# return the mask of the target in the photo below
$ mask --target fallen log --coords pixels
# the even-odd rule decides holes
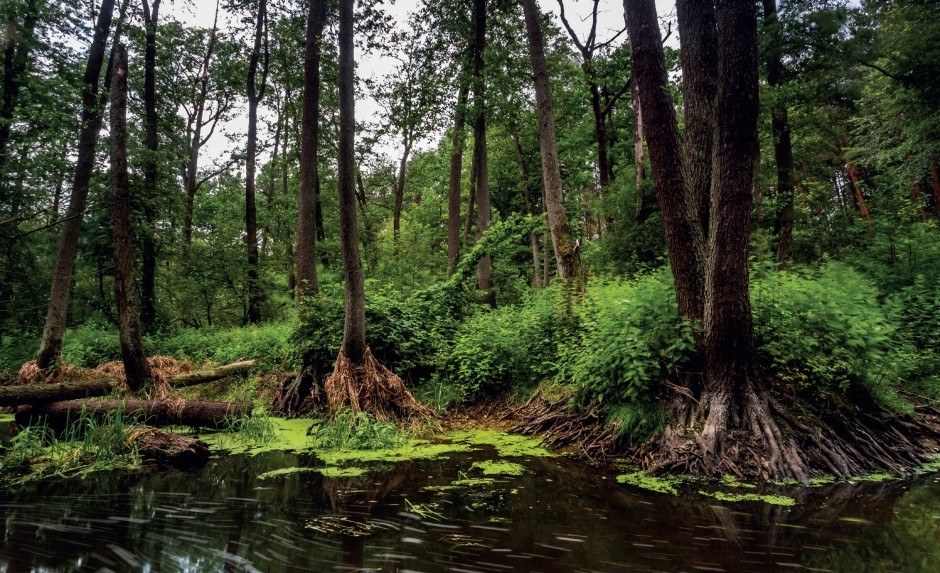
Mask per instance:
[[[95,380],[66,382],[53,384],[33,384],[13,386],[0,386],[0,407],[24,405],[25,404],[38,405],[77,399],[104,396],[111,393],[118,385],[118,381],[112,378]],[[246,372],[254,365],[254,361],[247,360],[211,369],[188,373],[166,376],[166,382],[173,387],[188,387],[221,379],[239,373]]]
[[[75,422],[83,417],[101,420],[122,411],[124,419],[133,419],[147,425],[158,426],[224,427],[230,419],[250,417],[252,408],[251,403],[234,403],[175,400],[168,400],[70,400],[35,406],[20,406],[15,415],[16,422],[22,426],[45,423],[55,431],[64,430],[70,421]]]
[[[188,373],[167,376],[167,382],[174,387],[187,387],[217,380],[236,374],[246,372],[254,365],[254,360],[245,360],[211,369]]]
[[[15,406],[23,404],[43,404],[74,399],[95,397],[110,394],[115,384],[114,380],[108,379],[99,380],[68,382],[57,384],[35,384],[15,386],[0,386],[0,407],[9,406]]]
[[[207,444],[199,439],[168,433],[152,427],[146,427],[132,432],[126,440],[128,444],[136,447],[138,452],[146,459],[178,468],[194,468],[202,465],[208,460],[210,452]]]

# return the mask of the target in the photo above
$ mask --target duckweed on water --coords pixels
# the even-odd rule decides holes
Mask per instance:
[[[767,495],[751,493],[742,494],[740,493],[728,493],[719,491],[710,493],[703,491],[699,491],[700,495],[714,498],[720,501],[732,502],[753,501],[758,501],[773,505],[788,506],[794,506],[796,503],[794,499],[786,496],[778,495]]]
[[[679,495],[676,486],[682,482],[681,478],[673,477],[665,477],[651,476],[641,471],[619,475],[616,479],[619,483],[630,485],[655,492],[675,495]]]
[[[723,475],[719,483],[724,487],[737,488],[753,489],[757,487],[756,485],[740,481],[736,476],[730,475]]]
[[[297,473],[307,473],[320,471],[318,468],[294,467],[289,467],[276,470],[265,472],[257,476],[259,480],[263,480],[275,477],[290,475]]]
[[[542,446],[541,440],[534,438],[492,430],[465,430],[450,433],[443,437],[454,442],[463,443],[477,446],[488,445],[494,447],[500,457],[554,457],[555,455]]]
[[[331,478],[356,477],[366,474],[366,470],[364,468],[354,467],[337,467],[329,466],[327,467],[317,468],[317,471],[321,473],[324,477]]]
[[[475,462],[471,467],[482,470],[483,474],[488,476],[493,475],[520,476],[526,472],[525,468],[521,465],[516,463],[496,460],[485,460],[487,461]]]

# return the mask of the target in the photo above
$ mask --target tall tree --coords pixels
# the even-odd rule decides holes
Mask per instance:
[[[249,60],[247,86],[248,108],[248,130],[247,135],[245,197],[246,203],[245,218],[247,253],[247,295],[248,303],[246,320],[251,323],[259,323],[261,319],[261,305],[262,297],[259,281],[259,261],[257,235],[256,190],[257,126],[258,107],[265,94],[269,69],[268,26],[267,0],[259,0],[256,18],[253,44]],[[259,65],[261,77],[258,81]]]
[[[152,325],[156,317],[155,283],[156,267],[156,246],[155,241],[156,213],[154,204],[157,197],[158,169],[158,160],[157,155],[159,147],[156,83],[156,38],[161,0],[153,0],[152,8],[147,0],[142,0],[143,14],[146,28],[145,41],[144,96],[145,118],[145,145],[148,151],[144,163],[144,195],[143,200],[146,229],[141,238],[142,255],[141,320],[146,327]]]
[[[9,7],[4,21],[1,25],[5,27],[3,54],[2,87],[2,99],[0,99],[0,200],[5,199],[7,152],[12,129],[14,114],[21,90],[26,78],[26,69],[29,62],[35,40],[35,29],[39,19],[39,0],[28,0],[23,6],[21,23],[16,17],[15,4]]]
[[[452,137],[449,179],[448,208],[448,217],[447,222],[448,234],[447,243],[448,251],[449,271],[453,272],[456,267],[460,244],[460,227],[461,189],[465,140],[465,128],[469,85],[466,79],[466,70],[462,70],[458,96],[454,114],[454,124]]]
[[[474,141],[472,167],[475,177],[475,198],[477,218],[477,233],[478,239],[489,227],[491,221],[487,145],[486,141],[485,64],[484,53],[486,48],[487,0],[474,0],[473,24],[474,30],[473,58],[474,62],[473,88],[474,96]],[[492,258],[487,254],[478,262],[477,273],[478,287],[484,294],[485,300],[492,306],[496,303],[495,294],[492,290]]]
[[[581,288],[583,279],[581,269],[580,253],[572,236],[563,201],[560,169],[557,149],[552,98],[538,8],[535,0],[522,0],[534,81],[539,122],[539,137],[542,165],[543,182],[545,193],[546,208],[559,277],[570,285]]]
[[[37,361],[38,368],[47,369],[55,363],[60,353],[65,326],[73,272],[79,238],[95,157],[95,148],[102,121],[102,103],[98,95],[100,75],[108,36],[110,32],[115,0],[103,0],[99,10],[82,82],[82,107],[78,146],[78,153],[72,186],[72,190],[53,269],[51,290],[44,329]],[[112,63],[108,63],[104,84],[110,84]],[[121,9],[122,19],[128,0],[124,0]],[[115,31],[115,42],[119,41],[118,32]]]
[[[299,290],[298,305],[302,311],[305,297],[317,295],[318,289],[316,264],[317,210],[320,189],[319,165],[320,77],[321,43],[326,17],[325,0],[311,0],[307,21],[304,61],[304,88],[302,109],[300,175],[300,187],[298,197],[298,213],[296,237],[296,271]]]
[[[126,128],[128,59],[125,46],[121,44],[114,47],[114,65],[110,90],[110,139],[112,218],[114,249],[114,272],[115,300],[117,305],[120,345],[127,386],[136,392],[153,376],[143,350],[140,313],[134,279],[134,259],[132,237],[131,207],[126,144],[127,137]]]

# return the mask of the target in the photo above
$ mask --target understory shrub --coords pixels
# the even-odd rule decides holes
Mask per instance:
[[[291,336],[297,328],[296,321],[283,321],[231,328],[218,328],[214,327],[195,329],[189,328],[144,338],[144,350],[151,355],[166,355],[199,363],[209,361],[219,364],[226,364],[242,359],[255,359],[257,363],[256,370],[291,370],[297,368],[299,362],[294,348],[290,342]]]

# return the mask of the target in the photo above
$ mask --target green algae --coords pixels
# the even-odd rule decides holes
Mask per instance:
[[[486,486],[495,483],[495,479],[486,477],[480,478],[464,478],[453,481],[452,486],[465,488],[469,487]]]
[[[259,480],[261,480],[299,473],[305,473],[318,472],[319,468],[295,467],[289,467],[276,470],[265,472],[257,476]]]
[[[307,433],[313,422],[308,419],[289,419],[270,417],[271,432],[267,432],[262,436],[255,436],[238,433],[216,432],[201,434],[199,438],[207,443],[212,450],[225,450],[232,454],[246,454],[252,456],[262,453],[274,451],[309,451],[313,449],[313,444]]]
[[[720,481],[720,485],[726,487],[734,488],[755,489],[757,486],[753,484],[747,483],[741,481],[735,476],[726,474],[722,477]]]
[[[924,464],[916,470],[916,473],[921,474],[940,472],[940,454],[936,454],[931,456],[929,461]]]
[[[618,475],[616,479],[618,483],[630,485],[658,493],[663,493],[673,495],[679,495],[676,486],[683,482],[682,478],[674,477],[665,477],[651,476],[641,471],[631,473]]]
[[[330,478],[355,477],[361,476],[366,474],[366,469],[357,467],[339,467],[329,466],[327,467],[317,468],[317,471],[325,477]]]
[[[0,423],[11,423],[15,421],[15,415],[13,414],[4,414],[0,413]]]
[[[526,472],[525,468],[521,465],[516,463],[496,460],[485,460],[487,461],[475,462],[471,467],[482,470],[483,474],[488,476],[493,475],[520,476]]]
[[[705,496],[714,498],[720,501],[732,502],[753,501],[758,501],[772,505],[789,506],[794,506],[797,502],[792,498],[787,496],[767,494],[743,493],[730,493],[718,491],[709,493],[700,490],[699,494]]]
[[[493,446],[500,457],[554,457],[555,455],[544,447],[540,439],[502,432],[497,430],[462,430],[449,433],[442,437],[452,442],[467,444],[474,446]]]
[[[328,465],[341,465],[353,462],[363,463],[378,462],[395,463],[407,461],[436,459],[449,454],[470,451],[470,446],[465,444],[443,443],[437,443],[426,440],[409,439],[404,445],[394,448],[371,450],[314,450],[315,455]]]
[[[865,482],[880,483],[900,479],[896,476],[888,473],[872,473],[854,477],[849,481],[860,482]]]

